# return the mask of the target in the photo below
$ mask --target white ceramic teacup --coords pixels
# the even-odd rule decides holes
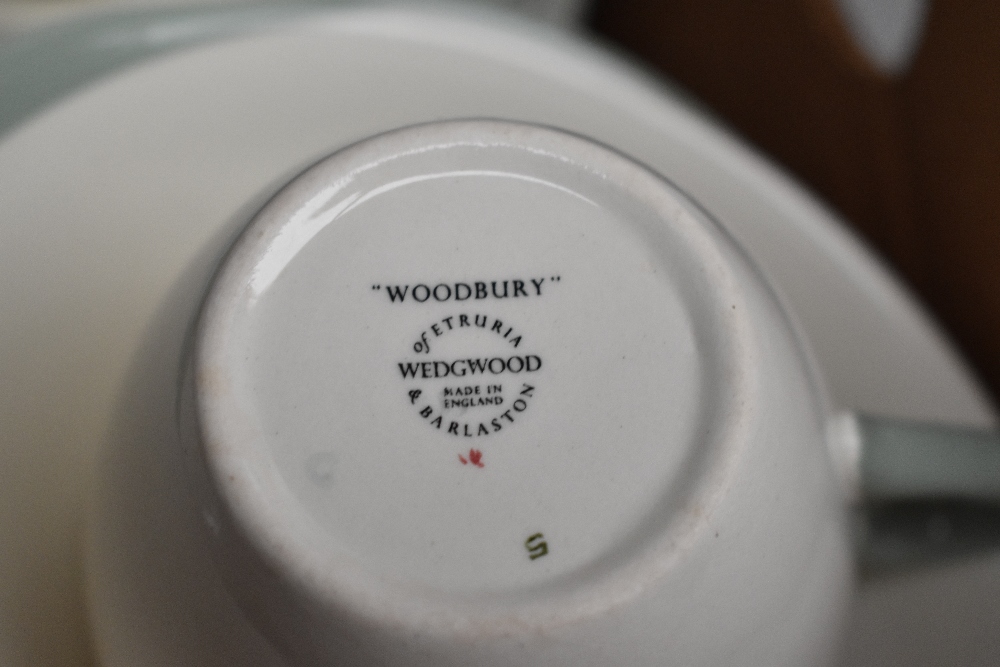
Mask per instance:
[[[843,485],[827,448],[829,413],[818,373],[775,296],[736,245],[698,206],[661,177],[611,149],[556,129],[475,119],[418,126],[381,135],[339,151],[295,178],[256,215],[214,277],[199,322],[183,408],[203,510],[221,576],[252,622],[295,664],[473,665],[818,664],[832,657],[852,585],[851,549]]]
[[[992,410],[961,363],[911,300],[822,206],[675,94],[599,50],[503,17],[460,16],[455,10],[288,7],[103,14],[0,49],[0,108],[6,356],[5,467],[19,483],[3,487],[6,633],[0,653],[27,665],[95,652],[101,665],[476,664],[821,664],[832,660],[844,605],[852,593],[851,560],[921,555],[920,536],[881,530],[893,512],[863,512],[876,539],[849,544],[849,499],[886,503],[917,497],[997,498],[997,444],[983,435],[830,415],[800,341],[747,261],[692,202],[698,201],[735,235],[785,298],[816,349],[838,405],[921,418],[990,424]],[[991,580],[975,571],[887,598],[868,586],[849,641],[864,664],[968,658],[960,637],[989,637]],[[688,199],[645,170],[585,140],[524,126],[466,128],[465,143],[399,156],[400,146],[462,134],[460,125],[380,138],[335,157],[327,177],[365,153],[380,158],[345,182],[299,179],[253,224],[272,233],[275,264],[247,283],[261,288],[254,307],[210,275],[222,252],[273,191],[319,155],[387,130],[436,119],[489,116],[567,127],[634,155],[693,195]],[[177,436],[177,391],[184,336],[210,283],[214,301],[201,330],[221,333],[221,370],[185,377],[183,440]],[[103,446],[80,568],[75,524],[98,445]],[[343,210],[294,206],[319,185]],[[85,629],[76,579],[85,570],[90,626]],[[899,602],[945,592],[935,612]],[[242,360],[224,356],[239,348],[269,353]],[[304,215],[281,222],[280,201]],[[950,533],[936,514],[930,535]]]
[[[137,126],[133,142],[166,127],[155,150],[133,149],[124,165],[155,157],[164,177],[131,189],[159,194],[117,216],[145,227],[165,200],[173,202],[161,223],[189,244],[170,261],[171,292],[157,306],[118,405],[89,531],[89,594],[98,651],[109,664],[386,664],[390,665],[823,664],[834,661],[844,613],[854,590],[851,500],[936,494],[996,495],[996,447],[972,436],[948,449],[945,483],[932,455],[900,467],[893,439],[929,433],[833,415],[801,337],[752,263],[696,203],[650,170],[588,139],[533,125],[474,120],[413,127],[355,143],[293,179],[264,207],[247,195],[317,152],[415,121],[490,113],[571,127],[630,151],[678,179],[737,234],[740,220],[783,215],[782,231],[814,208],[777,205],[801,197],[785,183],[763,198],[765,168],[655,96],[616,83],[614,68],[573,69],[585,56],[506,33],[427,20],[429,38],[405,32],[424,18],[360,12],[237,46],[243,50],[182,53],[188,77],[214,62],[226,65],[201,85],[209,102],[180,116],[210,121],[181,143],[165,109]],[[190,99],[174,69],[133,72],[136,80],[170,99]],[[445,48],[458,33],[515,57],[500,67]],[[239,127],[216,145],[217,171],[182,180],[228,116]],[[231,227],[254,217],[213,280],[206,275]],[[180,339],[207,291],[193,350],[178,373]],[[334,70],[343,76],[323,104],[289,95],[322,89]],[[241,158],[251,163],[239,186],[229,188],[225,169]],[[530,62],[548,63],[559,75],[533,79],[523,74]],[[374,85],[383,114],[370,120],[366,92]],[[672,138],[646,154],[640,140],[657,132]],[[178,377],[183,380],[180,439],[174,413]],[[759,238],[754,257],[766,267],[769,246]],[[187,148],[183,159],[161,157],[175,143]],[[350,31],[375,35],[365,51]],[[218,112],[233,89],[245,95]],[[602,95],[573,97],[590,85]],[[108,203],[95,220],[122,208]],[[480,69],[447,69],[469,60]]]

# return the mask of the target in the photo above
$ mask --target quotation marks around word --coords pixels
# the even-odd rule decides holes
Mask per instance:
[[[464,466],[465,465],[471,464],[477,467],[481,468],[485,467],[481,460],[482,458],[482,451],[475,449],[470,449],[468,453],[468,458],[462,455],[458,457]]]
[[[532,561],[548,554],[548,548],[542,533],[536,533],[525,540],[525,546],[529,553],[529,557]]]

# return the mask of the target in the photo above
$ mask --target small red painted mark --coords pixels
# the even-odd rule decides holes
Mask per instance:
[[[470,449],[468,455],[468,460],[462,454],[457,456],[464,466],[470,463],[482,469],[485,465],[481,462],[482,454],[481,450]]]

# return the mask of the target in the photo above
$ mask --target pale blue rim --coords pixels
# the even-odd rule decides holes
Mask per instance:
[[[344,2],[300,2],[295,4],[228,7],[203,7],[124,11],[120,9],[96,12],[39,29],[0,43],[0,138],[15,129],[34,114],[84,86],[129,66],[182,48],[271,28],[278,22],[305,17]]]

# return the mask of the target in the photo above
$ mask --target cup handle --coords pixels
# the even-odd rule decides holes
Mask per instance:
[[[839,417],[838,427],[853,469],[849,472],[858,511],[858,553],[862,566],[869,570],[893,569],[924,564],[984,551],[1000,549],[1000,431],[912,421],[906,421],[861,414],[846,414]]]

